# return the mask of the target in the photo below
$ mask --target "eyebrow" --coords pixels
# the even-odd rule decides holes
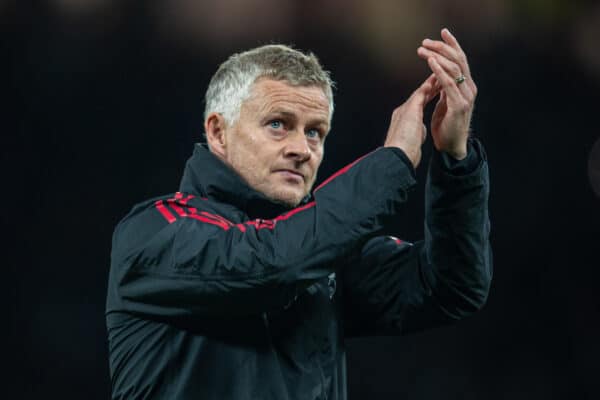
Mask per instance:
[[[292,112],[281,109],[272,109],[266,114],[268,115],[272,115],[274,114],[284,116],[288,118],[297,119],[296,114]]]
[[[295,121],[298,119],[296,114],[292,112],[282,109],[276,108],[269,111],[266,115],[265,120],[275,115],[279,115],[291,119]],[[329,121],[325,119],[317,119],[309,120],[308,125],[321,125],[325,127],[329,127]]]

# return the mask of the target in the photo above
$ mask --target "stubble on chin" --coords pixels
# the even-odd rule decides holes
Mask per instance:
[[[294,208],[298,206],[306,195],[298,195],[298,194],[283,190],[275,190],[269,193],[261,192],[268,198],[275,203],[280,204],[288,208]]]
[[[255,190],[261,193],[270,200],[275,203],[291,209],[298,206],[306,196],[308,192],[299,193],[294,190],[288,190],[284,187],[277,187],[280,185],[269,180],[270,177],[265,177],[255,173],[255,172],[244,166],[239,166],[242,168],[236,169],[238,174],[247,184]]]
[[[283,206],[290,209],[296,208],[296,207],[301,203],[294,200],[293,201],[289,200],[276,198],[272,197],[269,197],[270,200],[275,203]]]

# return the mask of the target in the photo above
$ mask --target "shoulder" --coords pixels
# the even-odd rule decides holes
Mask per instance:
[[[133,248],[142,243],[146,242],[153,236],[168,227],[172,222],[162,214],[167,211],[160,212],[163,210],[169,199],[174,198],[174,193],[148,199],[133,206],[131,210],[119,221],[114,230],[112,240],[113,256],[116,251],[123,251],[129,248]]]
[[[221,216],[223,209],[232,209],[229,205],[213,201],[203,197],[181,192],[177,192],[157,197],[136,204],[130,211],[117,225],[114,231],[112,243],[113,247],[113,254],[117,250],[129,250],[144,246],[154,239],[163,242],[177,233],[183,224],[192,229],[216,228],[221,230],[228,229],[234,224],[227,219]]]

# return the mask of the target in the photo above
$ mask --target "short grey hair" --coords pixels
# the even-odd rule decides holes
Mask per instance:
[[[333,113],[334,105],[332,89],[335,84],[331,79],[328,71],[324,70],[318,59],[312,52],[304,53],[289,46],[278,44],[270,44],[232,55],[220,66],[211,79],[205,97],[205,103],[204,120],[212,112],[222,114],[227,124],[234,124],[238,119],[242,103],[250,97],[252,85],[259,79],[263,77],[285,82],[293,86],[316,86],[322,89],[329,102],[329,113],[330,123]]]

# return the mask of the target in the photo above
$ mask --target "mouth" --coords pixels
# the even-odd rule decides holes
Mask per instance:
[[[299,182],[303,182],[304,180],[304,175],[301,173],[297,171],[288,169],[279,169],[281,170],[276,170],[275,173],[287,180]]]

